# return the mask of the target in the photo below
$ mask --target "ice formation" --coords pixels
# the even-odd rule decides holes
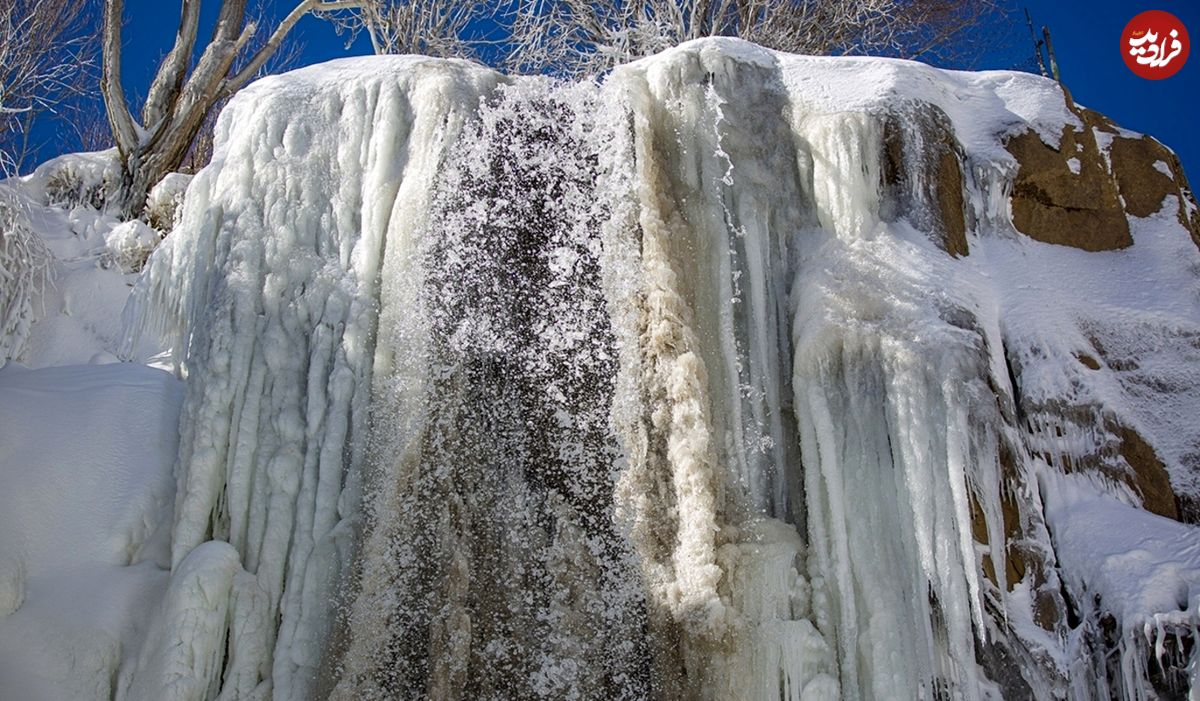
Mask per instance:
[[[0,368],[11,358],[18,357],[23,351],[38,311],[35,306],[36,298],[48,283],[51,273],[52,255],[40,238],[33,233],[23,201],[19,194],[0,184]]]
[[[1186,584],[1180,601],[1096,570],[1082,541],[1106,507],[1136,511],[1154,495],[1129,474],[1149,434],[1169,493],[1196,496],[1196,430],[1181,417],[1200,408],[1191,366],[1132,367],[1115,362],[1138,323],[1188,352],[1200,334],[1196,250],[1175,215],[1192,213],[1182,192],[1133,225],[1133,248],[1092,254],[1029,240],[1014,229],[1009,201],[1018,166],[1004,139],[1029,131],[1051,146],[1082,122],[1055,83],[1016,73],[949,73],[898,60],[793,58],[731,40],[703,40],[618,69],[599,84],[505,78],[472,64],[405,57],[341,61],[263,80],[239,94],[221,116],[214,162],[189,183],[177,227],[149,260],[128,311],[131,324],[166,336],[186,383],[172,543],[173,577],[140,653],[119,671],[118,699],[622,698],[819,699],[1147,698],[1197,684],[1195,572],[1195,526],[1163,519],[1161,545],[1143,558]],[[1139,294],[1113,292],[1105,265],[1139,281]],[[1145,389],[1153,379],[1184,414],[1163,414]],[[1110,623],[1141,642],[1106,639]]]

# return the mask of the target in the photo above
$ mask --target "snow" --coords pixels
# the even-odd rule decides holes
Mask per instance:
[[[129,273],[137,272],[160,241],[162,236],[149,226],[139,220],[131,220],[112,227],[104,236],[105,244],[109,258],[106,262],[117,265],[122,272]]]
[[[1135,681],[1146,674],[1150,659],[1162,667],[1167,662],[1190,670],[1188,685],[1195,693],[1200,667],[1200,650],[1193,646],[1189,657],[1181,639],[1195,636],[1200,623],[1200,541],[1194,528],[1125,504],[1075,476],[1045,476],[1046,512],[1065,574],[1074,587],[1095,597],[1083,599],[1086,608],[1097,607],[1115,619],[1119,632],[1120,664],[1124,695],[1131,699],[1151,698]]]
[[[1128,505],[1106,496],[1087,483],[1071,476],[1058,476],[1045,487],[1047,511],[1066,570],[1086,584],[1105,602],[1105,609],[1115,617],[1126,630],[1135,630],[1154,623],[1159,616],[1169,616],[1176,611],[1194,616],[1200,615],[1200,543],[1193,528]],[[1109,529],[1111,523],[1121,523],[1121,529]],[[1106,538],[1093,537],[1099,532],[1108,533]]]
[[[132,277],[159,233],[88,206],[111,175],[111,153],[67,158],[24,182],[26,217],[55,259],[39,320],[8,336],[20,362],[0,372],[0,450],[0,517],[21,525],[0,544],[0,648],[30,635],[49,647],[0,655],[0,677],[35,698],[203,699],[444,697],[854,699],[891,698],[1150,698],[1161,679],[1197,688],[1198,661],[1183,658],[1200,616],[1200,531],[1145,512],[1117,426],[1146,438],[1178,494],[1200,496],[1196,341],[1200,334],[1200,262],[1170,200],[1156,216],[1130,220],[1135,246],[1098,254],[1031,241],[1012,227],[1008,195],[1016,165],[1003,139],[1030,128],[1050,145],[1081,124],[1055,82],[1013,72],[961,73],[898,60],[785,56],[728,38],[693,42],[617,69],[600,84],[505,78],[468,62],[399,57],[342,60],[261,80],[235,96],[220,118],[213,164],[191,179],[164,182],[152,198],[172,232]],[[969,256],[948,256],[929,150],[945,137],[961,171]],[[186,387],[151,368],[163,347]],[[85,565],[99,584],[82,592],[66,574]],[[72,671],[62,688],[47,677],[63,659]],[[127,338],[118,330],[117,309],[126,300]],[[1105,642],[1107,620],[1122,632],[1118,643]]]
[[[170,470],[175,454],[181,383],[160,370],[125,364],[57,367],[33,370],[11,363],[0,371],[0,566],[0,683],[6,697],[26,699],[110,699],[117,669],[139,639],[147,621],[144,613],[162,594],[168,579],[167,549],[174,488]]]
[[[116,217],[96,207],[95,188],[105,188],[104,179],[113,177],[113,152],[65,155],[41,165],[31,176],[0,182],[0,190],[18,224],[15,233],[25,228],[37,234],[31,255],[42,261],[39,276],[26,294],[24,331],[16,336],[22,343],[13,344],[7,355],[30,368],[117,361],[125,338],[121,319],[122,309],[136,279],[136,271],[160,237],[139,221],[121,223]],[[147,338],[135,349],[141,358],[151,358],[162,348]],[[0,349],[4,349],[6,336],[0,333]],[[4,310],[4,296],[0,292],[0,310]]]
[[[1193,495],[1200,486],[1196,465],[1200,442],[1190,418],[1200,404],[1200,377],[1196,370],[1194,340],[1200,329],[1200,284],[1194,246],[1176,224],[1175,207],[1171,203],[1147,219],[1130,218],[1135,245],[1125,251],[1088,253],[1064,247],[997,237],[980,240],[969,260],[978,278],[992,281],[996,304],[1001,305],[1006,347],[1020,369],[1019,388],[1031,408],[1059,401],[1082,407],[1098,405],[1134,427],[1154,446],[1176,489]],[[1094,449],[1098,439],[1088,428],[1082,433],[1055,437],[1048,450],[1078,455]],[[1072,359],[1082,355],[1103,360],[1095,371]],[[1079,444],[1070,448],[1071,435]]]
[[[111,699],[118,672],[141,643],[151,610],[167,586],[174,483],[171,471],[175,459],[183,385],[166,372],[139,365],[119,364],[116,354],[123,338],[120,312],[135,279],[117,264],[133,242],[143,258],[159,237],[138,221],[124,224],[94,207],[89,189],[101,184],[112,166],[111,154],[72,154],[43,165],[30,177],[2,182],[6,218],[2,248],[23,244],[36,273],[23,287],[8,277],[2,290],[24,294],[22,323],[0,338],[11,360],[0,372],[0,595],[0,696],[25,699]],[[148,358],[158,351],[149,341],[138,348]]]

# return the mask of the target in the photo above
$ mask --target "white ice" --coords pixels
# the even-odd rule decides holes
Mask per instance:
[[[617,345],[611,427],[619,448],[609,485],[653,628],[669,631],[661,661],[690,671],[675,689],[689,697],[768,699],[993,698],[1004,682],[1036,696],[1106,697],[1088,626],[1111,614],[1137,640],[1120,648],[1122,666],[1110,686],[1133,698],[1148,694],[1147,655],[1171,659],[1169,636],[1195,638],[1196,527],[1147,516],[1129,489],[1090,477],[1076,490],[1045,455],[1082,456],[1096,449],[1106,416],[1138,430],[1157,450],[1175,490],[1194,496],[1200,385],[1191,358],[1200,310],[1197,253],[1168,198],[1161,213],[1132,222],[1134,247],[1095,254],[1034,242],[1012,228],[1008,198],[1015,164],[1002,139],[1029,128],[1055,146],[1065,126],[1082,127],[1055,82],[1011,72],[961,73],[893,59],[788,57],[730,39],[693,42],[616,70],[599,85],[563,86],[563,116],[595,162],[594,194],[574,208],[603,213],[594,247],[548,252],[563,280],[584,259],[599,264],[600,287],[568,291],[564,310],[600,295]],[[128,310],[131,326],[162,335],[185,382],[167,587],[161,581],[129,649],[99,646],[123,699],[308,698],[336,687],[338,654],[388,638],[389,617],[360,602],[347,641],[336,637],[335,609],[360,590],[403,594],[403,554],[386,537],[357,551],[366,524],[362,503],[401,504],[420,452],[437,382],[459,369],[432,365],[428,289],[429,220],[448,159],[479,119],[495,119],[499,91],[535,111],[543,88],[465,63],[394,57],[340,61],[260,81],[235,97],[220,119],[214,162],[190,182],[174,231],[150,258]],[[29,331],[24,358],[53,365],[85,347],[148,361],[153,343],[116,348],[106,329],[79,320],[113,316],[107,296],[85,292],[121,281],[118,273],[92,274],[101,256],[136,248],[146,232],[116,229],[102,212],[45,208],[37,213],[56,259],[79,273]],[[896,206],[886,170],[890,117],[933,107],[945,115],[962,173],[969,256],[951,258],[929,222]],[[472,628],[470,553],[455,522],[476,513],[470,499],[429,505],[449,576],[437,592],[448,659],[466,659]],[[550,638],[529,693],[549,695],[590,673],[570,657],[579,635]],[[1079,627],[1038,628],[1035,601],[1098,592],[1104,603]],[[0,631],[32,607],[33,579],[10,573],[0,584]],[[1042,559],[1009,582],[1005,498],[1015,504],[1024,547]],[[993,644],[1016,652],[1022,680],[992,679],[975,652]],[[552,175],[551,149],[531,155],[497,143],[499,168]],[[464,206],[459,222],[485,230],[509,210],[495,193]],[[553,535],[556,555],[588,562],[588,542],[568,525]],[[560,350],[580,344],[567,322],[542,328],[541,340]],[[900,124],[908,166],[923,164],[919,124]],[[1097,343],[1124,355],[1094,371],[1077,360]],[[1089,417],[1077,431],[1044,408],[1061,404]],[[504,352],[485,325],[460,337]],[[528,491],[509,490],[519,524]],[[448,661],[431,688],[454,688]],[[596,579],[557,585],[590,594]],[[1157,576],[1138,583],[1132,573],[1144,566]],[[79,334],[61,350],[46,341]],[[165,207],[182,182],[160,192]]]

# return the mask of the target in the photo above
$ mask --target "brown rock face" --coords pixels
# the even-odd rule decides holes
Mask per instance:
[[[930,232],[938,245],[954,257],[968,256],[961,144],[957,142],[951,120],[940,108],[928,103],[919,102],[908,105],[887,117],[884,123],[884,185],[891,211],[889,218],[905,216],[915,225]]]
[[[1188,214],[1181,209],[1179,216],[1181,223],[1189,229],[1191,237],[1197,248],[1200,248],[1200,205],[1197,205],[1193,192],[1185,187],[1182,192],[1186,202],[1188,203]],[[1178,171],[1182,179],[1182,168]]]
[[[1057,147],[1049,145],[1032,129],[1008,138],[1003,144],[1019,163],[1011,197],[1013,222],[1017,230],[1035,240],[1092,251],[1118,250],[1133,244],[1127,216],[1144,217],[1158,213],[1168,195],[1177,196],[1182,204],[1178,218],[1200,248],[1200,213],[1178,159],[1168,148],[1148,136],[1128,137],[1102,114],[1075,105],[1064,90],[1067,106],[1082,120],[1083,128],[1065,126]],[[966,203],[964,199],[963,151],[954,134],[952,122],[940,108],[925,102],[910,102],[883,119],[883,182],[885,197],[884,219],[906,218],[915,226],[930,233],[936,244],[955,257],[968,255]]]
[[[1119,424],[1115,424],[1108,427],[1120,440],[1118,451],[1133,470],[1132,480],[1133,486],[1141,495],[1145,509],[1159,515],[1176,520],[1180,518],[1176,496],[1165,467],[1154,450],[1141,435],[1129,427]]]
[[[942,149],[938,153],[935,177],[937,201],[943,224],[944,248],[953,256],[965,256],[969,254],[966,236],[966,223],[963,214],[964,209],[962,172],[956,150],[948,146],[952,144],[942,144],[947,147]]]
[[[1162,144],[1149,136],[1134,138],[1115,136],[1109,150],[1113,171],[1128,214],[1139,217],[1146,217],[1159,212],[1168,196],[1176,196],[1180,204],[1178,216],[1181,225],[1188,229],[1194,242],[1200,248],[1200,215],[1181,164],[1175,154]]]
[[[1076,130],[1067,125],[1064,129],[1058,149],[1048,145],[1034,131],[1026,131],[1007,140],[1004,147],[1017,159],[1019,166],[1012,192],[1013,223],[1020,232],[1038,241],[1074,247],[1089,251],[1115,250],[1132,245],[1133,241],[1115,182],[1099,149],[1091,128]]]
[[[1006,139],[1005,148],[1019,161],[1012,194],[1013,223],[1020,232],[1036,240],[1093,251],[1116,250],[1133,244],[1126,216],[1145,217],[1158,213],[1168,195],[1175,195],[1180,203],[1179,222],[1189,231],[1193,241],[1200,247],[1200,212],[1178,158],[1166,146],[1148,136],[1123,136],[1121,130],[1102,114],[1076,105],[1065,90],[1063,99],[1084,124],[1082,130],[1065,126],[1058,149],[1046,144],[1033,130]],[[1096,133],[1105,133],[1106,148],[1102,150]]]
[[[1173,156],[1166,147],[1147,136],[1135,139],[1118,136],[1113,139],[1110,149],[1113,172],[1117,180],[1120,193],[1125,201],[1127,212],[1133,216],[1144,217],[1157,213],[1168,195],[1179,195],[1179,188],[1170,174],[1155,167],[1155,163],[1169,164]]]

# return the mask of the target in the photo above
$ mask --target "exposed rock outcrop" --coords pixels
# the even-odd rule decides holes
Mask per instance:
[[[1116,452],[1127,462],[1132,471],[1129,480],[1142,498],[1143,507],[1147,510],[1162,516],[1177,520],[1179,519],[1178,499],[1172,487],[1169,476],[1163,463],[1151,445],[1133,428],[1117,422],[1109,422],[1108,429],[1116,435],[1120,441]]]
[[[962,161],[963,149],[956,139],[951,121],[943,110],[930,103],[918,102],[907,105],[886,117],[883,127],[884,154],[883,177],[891,217],[907,216],[917,226],[931,232],[936,243],[953,257],[968,256]]]
[[[1116,250],[1133,244],[1126,216],[1147,217],[1158,213],[1171,196],[1178,202],[1178,218],[1200,248],[1200,213],[1178,157],[1168,147],[1149,136],[1123,131],[1104,115],[1076,104],[1064,89],[1067,106],[1079,119],[1083,127],[1064,126],[1058,145],[1049,144],[1032,129],[1008,138],[1003,145],[1019,163],[1011,197],[1014,226],[1023,234],[1040,241],[1092,251]]]
[[[1057,147],[1047,143],[1033,130],[1023,132],[1007,140],[1004,145],[1019,163],[1012,193],[1013,224],[1020,232],[1038,241],[1074,247],[1089,251],[1115,250],[1132,245],[1133,241],[1116,185],[1091,129],[1078,129],[1065,125]]]
[[[1194,242],[1200,248],[1200,213],[1178,157],[1166,146],[1149,136],[1132,137],[1118,135],[1113,138],[1109,151],[1113,171],[1128,214],[1139,217],[1150,216],[1159,212],[1170,197],[1175,197],[1180,204],[1177,215],[1181,224],[1188,229]]]

